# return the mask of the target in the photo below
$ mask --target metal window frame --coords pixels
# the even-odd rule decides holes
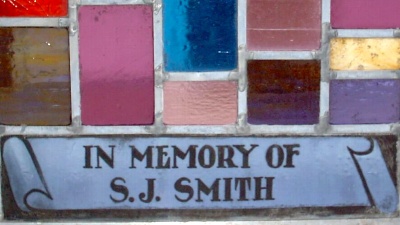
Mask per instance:
[[[238,0],[238,68],[232,71],[214,72],[203,73],[199,72],[187,73],[167,72],[163,71],[163,33],[162,0],[69,0],[69,17],[57,18],[0,18],[0,27],[45,27],[68,28],[69,34],[71,85],[71,110],[72,123],[68,126],[0,126],[0,136],[9,135],[77,136],[82,135],[155,135],[197,135],[208,136],[223,135],[246,136],[253,135],[276,136],[281,135],[304,136],[364,135],[369,134],[390,134],[400,136],[400,122],[388,124],[350,125],[329,125],[329,81],[336,79],[369,79],[373,78],[386,79],[400,79],[400,70],[386,71],[384,76],[378,71],[361,72],[357,71],[330,71],[329,64],[329,57],[330,39],[336,37],[359,37],[400,38],[400,29],[367,30],[360,29],[356,30],[348,29],[335,30],[330,27],[330,0],[322,0],[322,14],[321,18],[322,30],[321,49],[314,51],[247,51],[246,46],[246,18],[247,0]],[[78,7],[85,5],[133,5],[136,4],[151,4],[153,8],[154,55],[155,97],[155,120],[153,125],[147,126],[92,126],[82,125],[81,116],[80,92],[79,49],[79,38]],[[321,61],[320,103],[319,123],[314,125],[252,125],[247,123],[247,60],[254,59],[282,59],[286,60],[317,59]],[[232,80],[238,82],[238,112],[236,124],[219,126],[176,126],[163,124],[163,83],[167,81],[209,81],[212,80]],[[333,215],[330,219],[313,218],[306,215],[298,220],[266,221],[241,221],[231,221],[213,222],[213,224],[317,224],[325,223],[334,224],[357,224],[361,223],[384,224],[400,224],[400,218],[396,217],[390,218],[350,219],[355,217]],[[53,222],[59,224],[94,224],[94,222],[82,221],[78,222]],[[105,224],[146,224],[149,222],[110,222]],[[27,222],[0,221],[0,224],[38,224]],[[170,222],[152,222],[152,224],[165,224]],[[400,150],[400,140],[396,147]],[[191,224],[201,223],[192,220]],[[0,218],[4,217],[1,209]],[[398,160],[400,156],[398,152]]]

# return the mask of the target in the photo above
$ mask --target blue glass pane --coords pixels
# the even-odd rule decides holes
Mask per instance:
[[[237,0],[164,0],[163,6],[164,36],[164,51],[165,69],[168,71],[212,71],[231,70],[237,68]]]

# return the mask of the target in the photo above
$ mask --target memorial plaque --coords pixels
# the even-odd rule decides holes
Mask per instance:
[[[386,165],[381,147],[389,144],[372,137],[203,137],[87,137],[55,138],[9,136],[2,139],[3,159],[15,201],[20,209],[27,212],[38,210],[135,209],[251,209],[313,207],[350,207],[354,206],[375,207],[382,213],[392,213],[397,210],[398,196],[392,170]]]

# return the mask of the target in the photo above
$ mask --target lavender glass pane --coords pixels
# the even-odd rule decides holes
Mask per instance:
[[[400,28],[400,1],[398,0],[332,0],[331,5],[331,23],[333,28],[362,29],[360,28],[375,29],[379,29]]]
[[[386,123],[392,123],[400,121],[400,80],[333,80],[330,84],[330,124],[363,124]]]
[[[319,113],[320,65],[320,61],[303,60],[299,61],[269,60],[262,60],[258,61],[248,61],[248,80],[249,84],[248,97],[248,122],[252,124],[279,124],[283,125],[294,124],[313,124],[318,123]]]
[[[164,51],[165,69],[168,71],[211,71],[232,70],[237,67],[237,0],[170,0],[163,0],[163,17]]]

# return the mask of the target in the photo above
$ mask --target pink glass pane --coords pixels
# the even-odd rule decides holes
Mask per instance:
[[[88,125],[129,125],[152,124],[154,115],[153,34],[152,7],[148,5],[136,5],[134,6],[84,6],[79,9],[80,35],[81,92],[82,123]]]
[[[233,124],[236,122],[237,114],[237,82],[221,81],[208,81],[206,82],[167,82],[164,86],[164,124],[183,125],[214,125]]]
[[[309,50],[318,49],[320,45],[321,31],[321,1],[311,0],[294,1],[292,0],[249,0],[247,8],[247,46],[249,50]]]
[[[362,28],[373,29],[379,29],[400,28],[400,1],[398,0],[332,0],[331,5],[331,23],[333,28],[362,29]]]

